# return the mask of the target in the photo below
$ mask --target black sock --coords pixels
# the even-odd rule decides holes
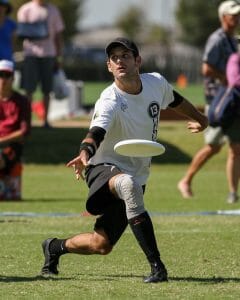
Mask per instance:
[[[150,264],[153,265],[160,264],[161,260],[160,259],[160,254],[158,249],[153,227],[152,222],[147,212],[146,211],[140,215],[129,220],[129,223],[134,235],[143,251],[145,254]]]
[[[66,247],[65,245],[66,239],[56,239],[52,240],[49,246],[49,249],[50,253],[60,255],[58,256],[65,254],[69,252]]]

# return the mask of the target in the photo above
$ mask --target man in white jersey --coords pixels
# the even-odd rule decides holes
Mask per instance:
[[[189,102],[172,89],[171,85],[158,73],[139,74],[141,59],[138,48],[135,43],[125,38],[117,38],[106,46],[107,62],[108,71],[113,74],[114,83],[104,90],[96,104],[89,131],[86,137],[81,143],[79,155],[67,164],[74,167],[77,179],[82,177],[82,172],[85,168],[86,181],[89,187],[89,193],[86,205],[88,212],[98,216],[92,233],[83,233],[67,239],[48,238],[42,244],[45,261],[40,274],[45,275],[59,274],[57,268],[60,256],[66,253],[91,254],[109,254],[129,224],[151,267],[151,274],[143,279],[147,283],[168,281],[167,271],[160,257],[151,220],[144,206],[143,196],[146,182],[148,177],[151,158],[136,158],[121,156],[114,152],[114,145],[121,140],[130,139],[139,139],[156,140],[160,110],[169,107],[189,117],[188,127],[191,132],[199,132],[205,129],[208,123],[207,118],[202,114]]]

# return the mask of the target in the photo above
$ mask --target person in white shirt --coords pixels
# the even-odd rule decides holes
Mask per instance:
[[[164,77],[157,73],[138,74],[141,63],[141,57],[135,43],[125,38],[117,38],[108,44],[106,48],[108,70],[113,74],[114,83],[104,90],[96,104],[88,134],[81,144],[79,155],[68,163],[68,167],[73,167],[77,178],[81,178],[84,168],[87,183],[89,187],[89,193],[86,205],[88,212],[98,216],[92,233],[85,233],[66,239],[49,238],[42,243],[45,261],[41,272],[42,276],[58,274],[57,268],[60,256],[66,253],[91,254],[109,254],[129,224],[151,267],[151,274],[143,279],[147,283],[168,281],[166,268],[161,260],[151,220],[144,206],[143,196],[151,162],[151,158],[135,158],[118,155],[114,151],[114,145],[121,140],[130,139],[144,139],[156,141],[157,137],[158,124],[161,110],[170,106],[176,111],[189,117],[188,128],[193,132],[199,132],[205,129],[208,124],[207,118],[196,109],[193,105],[172,89]]]

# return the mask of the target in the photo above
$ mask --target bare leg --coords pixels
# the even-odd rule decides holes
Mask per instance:
[[[106,255],[107,254],[112,251],[112,247],[109,242],[108,238],[106,234],[103,230],[97,230],[99,231],[95,231],[92,233],[83,233],[75,236],[71,238],[67,239],[65,245],[68,251],[72,253],[83,254],[87,255],[96,254]]]
[[[184,177],[180,180],[178,184],[178,188],[183,198],[189,198],[193,196],[192,190],[191,187],[192,180],[195,175],[201,168],[211,157],[219,152],[221,148],[221,145],[206,145],[198,151],[193,158],[191,163]]]
[[[230,144],[227,161],[226,167],[226,171],[227,175],[229,189],[230,193],[232,193],[237,194],[239,181],[240,175],[240,144]]]
[[[59,273],[58,268],[59,260],[61,256],[67,253],[86,254],[84,255],[98,254],[105,255],[111,252],[112,247],[106,234],[103,229],[94,231],[93,233],[87,233],[79,234],[66,240],[64,239],[50,238],[42,242],[42,246],[45,259],[44,264],[41,270],[41,276],[47,276],[56,275]]]

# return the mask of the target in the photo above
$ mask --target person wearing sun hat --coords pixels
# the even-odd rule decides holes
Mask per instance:
[[[8,0],[0,0],[0,39],[1,43],[0,52],[0,60],[5,59],[9,60],[13,60],[13,55],[14,41],[16,29],[17,26],[15,21],[12,20],[9,16],[9,15],[12,11],[12,6]]]
[[[25,137],[30,131],[30,121],[31,111],[29,102],[26,97],[13,90],[12,86],[14,77],[14,62],[7,60],[0,60],[0,200],[21,200],[21,178],[22,166],[21,161],[23,148]]]
[[[14,65],[12,61],[4,60],[0,60],[0,72],[8,72],[12,74],[14,73]]]
[[[237,2],[239,1],[229,0],[228,1],[224,1],[221,3],[220,4],[218,8],[218,15],[220,20],[222,20],[223,16],[228,15],[238,15],[240,12],[240,3]]]

